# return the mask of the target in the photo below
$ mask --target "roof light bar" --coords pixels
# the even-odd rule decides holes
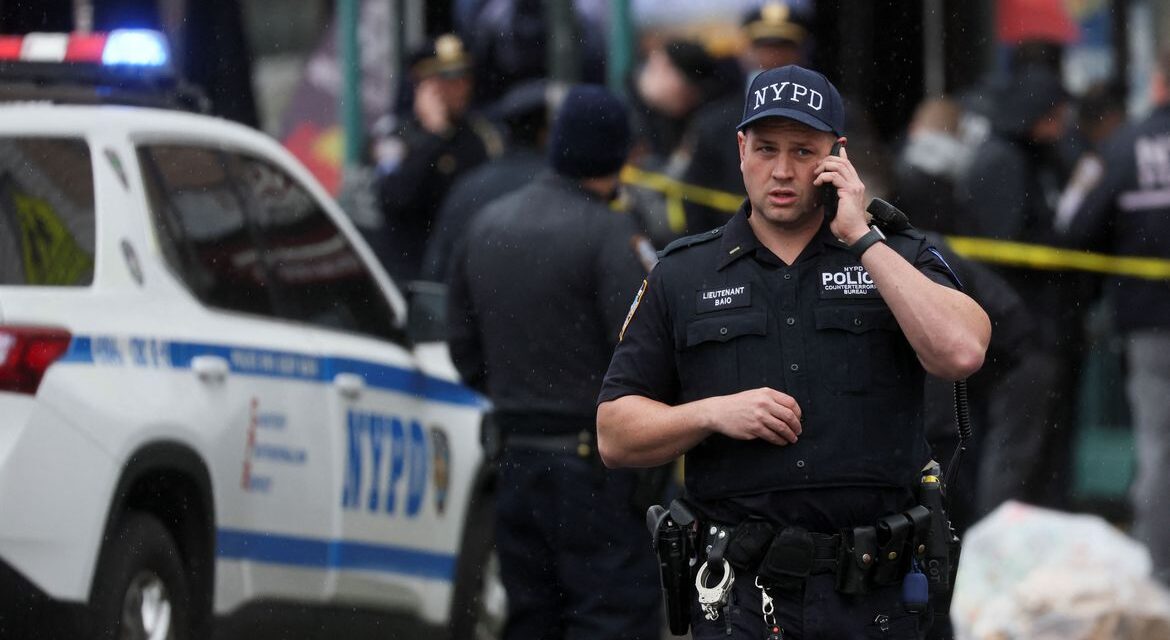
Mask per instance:
[[[45,33],[32,33],[25,36],[19,58],[24,61],[35,62],[60,62],[64,60],[69,41],[69,34]]]
[[[42,63],[87,63],[108,66],[128,66],[144,68],[163,68],[169,66],[171,58],[166,37],[158,31],[139,29],[121,29],[101,34],[31,33],[24,36],[0,36],[0,61]]]

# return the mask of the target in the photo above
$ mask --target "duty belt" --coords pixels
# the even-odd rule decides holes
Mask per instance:
[[[550,435],[517,434],[503,436],[504,447],[508,448],[523,449],[556,453],[573,454],[582,458],[591,458],[596,451],[594,434],[588,430],[583,430],[577,433]]]
[[[719,567],[724,559],[737,570],[755,574],[771,588],[798,589],[809,575],[831,573],[836,575],[837,590],[848,594],[864,593],[876,587],[894,584],[906,574],[912,558],[924,557],[932,512],[920,505],[899,513],[883,517],[873,526],[855,527],[836,534],[813,533],[794,526],[778,528],[763,520],[749,519],[733,526],[716,523],[704,523],[702,547],[711,566]]]

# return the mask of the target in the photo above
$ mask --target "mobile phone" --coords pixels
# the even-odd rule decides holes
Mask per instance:
[[[826,183],[820,186],[820,200],[824,207],[824,215],[827,220],[831,221],[836,217],[838,206],[838,202],[837,187],[831,183]],[[830,151],[830,155],[840,155],[841,144],[835,141],[832,146]]]

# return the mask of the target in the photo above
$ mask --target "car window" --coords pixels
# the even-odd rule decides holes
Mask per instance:
[[[263,249],[262,256],[272,276],[280,313],[294,320],[307,322],[318,326],[399,341],[400,333],[395,327],[392,309],[374,278],[350,242],[310,193],[280,168],[264,160],[244,155],[229,155],[230,172],[239,182],[241,191],[256,213],[256,226]]]
[[[224,309],[262,315],[275,315],[267,274],[259,258],[259,250],[248,224],[243,201],[235,183],[228,178],[222,153],[216,150],[187,146],[152,145],[140,147],[138,151],[151,209],[163,254],[171,267],[198,298],[206,304]]]
[[[89,148],[84,140],[71,138],[0,137],[0,285],[83,286],[92,284],[95,246],[95,212],[93,175]]]

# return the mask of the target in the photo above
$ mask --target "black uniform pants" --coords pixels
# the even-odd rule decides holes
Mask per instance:
[[[660,592],[656,564],[642,515],[630,503],[636,480],[634,472],[623,470],[604,470],[597,461],[580,457],[574,452],[557,452],[505,447],[499,462],[500,473],[497,506],[496,536],[502,577],[509,601],[505,640],[658,640],[661,636]]]
[[[801,590],[787,591],[772,589],[767,592],[773,599],[775,621],[782,628],[784,640],[823,639],[845,640],[875,638],[915,640],[923,637],[931,622],[931,613],[913,614],[906,611],[901,602],[901,585],[897,584],[879,589],[864,595],[843,595],[835,590],[835,575],[826,573],[809,576]],[[761,609],[762,601],[760,589],[754,585],[755,575],[737,574],[729,607],[721,610],[719,620],[707,621],[695,595],[692,604],[692,640],[765,640],[768,636]]]

